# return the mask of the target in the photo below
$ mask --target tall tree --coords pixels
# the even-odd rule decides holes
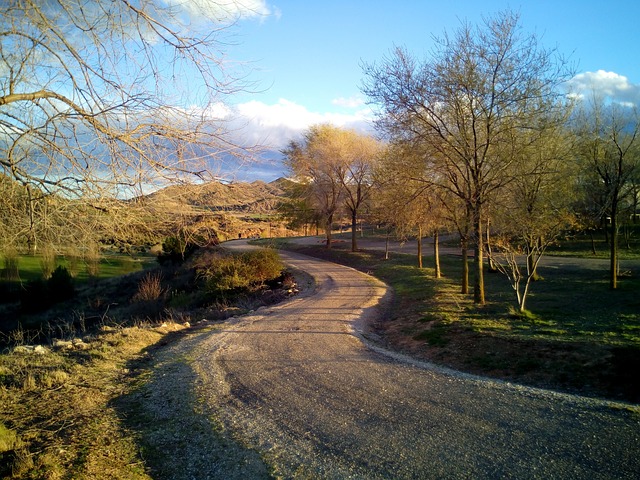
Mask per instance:
[[[515,292],[519,311],[526,311],[526,302],[532,281],[538,279],[537,268],[547,248],[576,223],[573,208],[575,201],[575,162],[571,161],[571,150],[573,146],[570,135],[560,122],[547,122],[556,127],[534,132],[519,132],[529,138],[522,139],[522,143],[526,145],[517,161],[518,174],[505,190],[501,199],[493,205],[494,211],[493,233],[490,242],[494,248],[489,248],[489,254],[495,268],[508,277]]]
[[[332,228],[335,214],[341,206],[344,199],[344,186],[341,180],[345,175],[344,151],[339,128],[327,124],[319,124],[309,128],[300,141],[291,141],[283,153],[285,157],[285,163],[292,173],[296,182],[304,186],[302,190],[305,198],[323,220],[326,239],[326,247],[330,250],[332,241]]]
[[[610,289],[617,289],[618,263],[618,252],[620,213],[626,205],[633,206],[637,200],[632,198],[635,193],[635,180],[640,171],[640,119],[637,108],[632,108],[613,103],[606,103],[605,99],[594,95],[580,112],[576,127],[578,138],[578,152],[584,166],[587,178],[591,177],[596,181],[588,182],[599,194],[595,197],[601,200],[599,216],[609,218],[610,236]]]
[[[331,248],[331,229],[335,215],[344,205],[350,214],[352,226],[352,249],[357,251],[357,225],[358,213],[369,198],[372,185],[372,171],[380,150],[380,145],[372,138],[354,131],[326,124],[311,126],[301,141],[292,141],[284,151],[285,162],[299,183],[307,186],[304,190],[307,199],[324,219],[327,248]]]
[[[418,247],[417,255],[419,268],[422,268],[422,240],[424,235],[432,235],[434,239],[434,268],[437,279],[441,276],[438,245],[438,233],[443,228],[444,212],[441,197],[434,187],[434,181],[428,170],[428,163],[422,153],[411,145],[399,143],[389,145],[377,166],[375,174],[376,184],[375,213],[380,221],[395,228],[396,234],[402,238],[416,235]]]
[[[357,228],[358,216],[363,206],[369,201],[373,186],[373,172],[381,151],[381,145],[372,137],[359,134],[354,131],[345,131],[343,140],[345,144],[344,157],[344,169],[337,169],[339,179],[345,190],[345,206],[351,216],[351,236],[352,252],[357,251]]]
[[[560,93],[557,87],[570,77],[566,64],[554,51],[541,48],[536,35],[525,35],[520,28],[518,15],[507,11],[487,20],[477,28],[465,23],[451,36],[446,34],[439,40],[432,58],[419,63],[406,50],[398,48],[379,65],[365,65],[366,80],[362,90],[372,102],[382,107],[377,126],[394,136],[412,137],[425,144],[447,182],[442,184],[465,203],[473,233],[474,249],[474,302],[481,304],[485,302],[482,237],[486,205],[510,181],[514,159],[512,153],[521,147],[512,142],[519,137],[513,131],[537,128],[540,118],[547,116],[548,110],[559,106]]]

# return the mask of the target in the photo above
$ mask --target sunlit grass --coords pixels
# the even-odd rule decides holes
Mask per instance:
[[[106,253],[99,259],[97,278],[109,278],[142,270],[147,267],[156,263],[155,256],[151,255],[139,255],[135,256],[112,253]],[[41,255],[19,255],[18,260],[20,281],[25,281],[36,280],[42,278]],[[70,258],[63,256],[56,256],[55,262],[56,266],[60,265],[69,269],[74,275],[77,281],[85,281],[91,278],[87,264],[81,260],[76,264],[75,269]]]

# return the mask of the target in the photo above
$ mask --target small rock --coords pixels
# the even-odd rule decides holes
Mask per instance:
[[[73,347],[74,349],[79,350],[86,350],[90,348],[90,345],[79,339],[81,341],[75,342],[74,340]]]
[[[45,347],[41,345],[38,345],[34,347],[33,352],[34,354],[43,355],[49,353],[48,349]]]
[[[59,349],[72,349],[74,344],[70,341],[59,339],[54,339],[53,342],[53,347]]]

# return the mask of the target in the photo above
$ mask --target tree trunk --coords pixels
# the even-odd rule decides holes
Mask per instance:
[[[434,233],[433,248],[434,258],[435,278],[441,278],[441,273],[439,253],[439,234],[437,230]]]
[[[389,259],[389,241],[391,230],[389,229],[388,228],[387,232],[385,244],[385,255],[384,259],[387,260]]]
[[[469,277],[468,254],[468,239],[464,236],[461,240],[462,269],[461,288],[461,294],[469,294]]]
[[[490,219],[487,219],[486,236],[486,243],[485,243],[487,251],[487,255],[489,264],[489,268],[491,272],[495,272],[497,269],[495,265],[493,260],[490,239]]]
[[[352,240],[352,252],[356,252],[358,250],[357,245],[357,212],[354,208],[351,211],[351,218]]]
[[[617,205],[612,204],[611,217],[611,229],[610,252],[610,289],[613,290],[617,289],[618,258],[618,244]]]
[[[474,207],[474,233],[475,237],[474,256],[474,304],[484,305],[485,302],[483,260],[482,235],[481,210],[480,204]]]
[[[28,196],[29,229],[27,235],[27,241],[28,251],[30,255],[35,255],[37,251],[37,238],[35,228],[35,222],[34,209],[35,201],[32,197],[31,189],[29,185],[26,188]]]
[[[543,278],[538,274],[537,270],[537,266],[534,259],[533,254],[535,248],[540,248],[540,245],[529,245],[529,253],[527,256],[527,266],[528,270],[527,271],[531,281],[537,282]],[[540,242],[539,238],[537,241]]]
[[[422,226],[419,225],[418,228],[417,247],[418,265],[421,270],[423,268],[422,249]]]
[[[332,236],[332,235],[333,214],[332,214],[327,217],[325,229],[326,235],[326,248],[331,250]]]

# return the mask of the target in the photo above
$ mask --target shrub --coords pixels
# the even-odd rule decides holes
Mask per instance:
[[[175,236],[169,236],[171,237],[166,237],[162,244],[162,251],[158,256],[158,260],[161,265],[168,261],[177,264],[182,262],[192,254],[198,247],[194,244],[185,242],[185,240]]]
[[[68,300],[74,296],[75,290],[72,277],[66,268],[62,266],[58,266],[52,273],[50,277],[47,281],[40,279],[29,281],[24,285],[20,295],[21,309],[27,313],[36,313],[47,309],[54,303]]]
[[[72,277],[76,277],[78,274],[80,269],[80,265],[81,255],[77,247],[72,246],[67,249],[66,255],[67,263],[67,268]]]
[[[63,266],[58,266],[52,273],[47,282],[50,297],[53,302],[57,302],[67,300],[73,297],[75,293],[75,290],[72,277],[68,270]]]
[[[40,261],[40,266],[42,274],[42,278],[46,280],[50,278],[56,266],[56,256],[55,251],[51,245],[46,245],[42,250]]]
[[[15,248],[11,247],[7,247],[4,252],[4,280],[11,282],[15,282],[20,280],[19,271],[19,257],[18,252]]]
[[[254,283],[262,283],[280,276],[284,267],[276,251],[269,249],[261,249],[247,252],[242,255],[242,260],[247,266],[251,278],[253,278]]]
[[[51,304],[51,300],[49,295],[49,291],[47,287],[47,282],[41,279],[37,279],[35,280],[31,280],[25,283],[20,293],[21,310],[27,313],[36,313],[47,309]]]
[[[98,277],[100,269],[100,258],[101,260],[100,246],[96,243],[90,243],[85,253],[85,257],[86,267],[87,272],[90,277]]]
[[[163,291],[161,283],[162,277],[161,273],[157,272],[151,272],[146,274],[144,278],[139,282],[137,291],[133,298],[134,301],[154,301],[159,299],[163,295]]]
[[[205,279],[207,291],[218,298],[257,286],[262,286],[266,281],[279,277],[283,271],[283,266],[276,252],[272,250],[264,249],[238,254],[218,255],[203,269],[199,273],[200,277]]]

